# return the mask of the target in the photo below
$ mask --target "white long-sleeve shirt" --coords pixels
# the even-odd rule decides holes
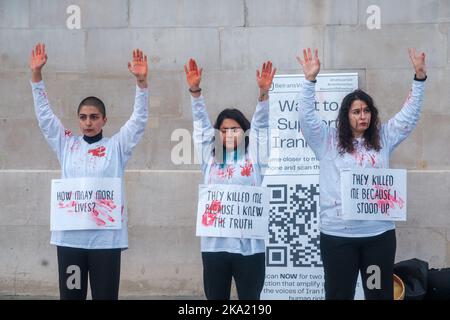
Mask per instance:
[[[215,142],[214,135],[214,130],[209,119],[203,96],[197,98],[191,97],[192,110],[194,126],[193,139],[198,156],[201,161],[201,167],[204,177],[204,184],[227,184],[257,186],[261,186],[262,182],[260,160],[267,156],[265,145],[265,141],[267,138],[269,111],[269,104],[268,100],[258,103],[250,125],[249,142],[247,154],[238,156],[237,159],[233,159],[234,154],[228,154],[226,162],[222,164],[216,163],[213,151]],[[201,237],[201,252],[227,252],[248,255],[265,252],[265,244],[264,240],[217,237]]]
[[[338,146],[338,129],[327,126],[318,116],[314,109],[315,95],[315,83],[304,80],[298,97],[299,107],[299,119],[302,132],[307,142],[320,162],[320,231],[329,235],[347,237],[363,237],[374,236],[395,228],[394,221],[374,221],[342,220],[342,205],[340,189],[340,169],[349,168],[389,168],[389,160],[391,152],[411,133],[419,119],[424,91],[424,81],[414,81],[410,95],[400,111],[386,123],[382,124],[380,130],[380,151],[370,150],[365,149],[363,138],[355,139],[355,150],[353,154],[345,153],[340,156]]]
[[[51,244],[61,246],[90,249],[128,248],[127,214],[125,202],[125,194],[123,177],[125,167],[131,155],[132,151],[143,135],[146,126],[148,115],[148,90],[136,87],[136,92],[133,112],[130,118],[118,133],[109,138],[104,137],[95,143],[90,144],[85,141],[82,136],[75,136],[70,131],[65,129],[61,122],[54,114],[48,100],[43,81],[36,83],[31,82],[35,111],[41,131],[52,149],[56,154],[61,166],[62,178],[99,177],[109,177],[122,178],[122,228],[118,230],[86,230],[52,231]]]

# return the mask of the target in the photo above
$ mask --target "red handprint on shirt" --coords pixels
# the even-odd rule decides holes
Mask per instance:
[[[105,154],[106,148],[104,146],[100,146],[94,149],[91,149],[87,152],[91,154],[93,155],[91,156],[98,157],[104,157],[106,153]]]
[[[249,177],[251,174],[253,170],[253,164],[249,161],[247,160],[244,165],[245,166],[241,166],[241,176],[245,176]]]
[[[228,167],[224,170],[225,169],[218,169],[217,172],[217,176],[218,176],[223,179],[226,178],[230,179],[231,178],[233,177],[234,171],[234,167],[230,165],[231,166],[226,166]]]

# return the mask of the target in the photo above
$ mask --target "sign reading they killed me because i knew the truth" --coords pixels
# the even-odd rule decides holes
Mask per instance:
[[[268,235],[269,202],[267,188],[262,187],[235,185],[224,185],[217,184],[213,185],[199,185],[199,194],[196,235],[199,236],[266,239]]]

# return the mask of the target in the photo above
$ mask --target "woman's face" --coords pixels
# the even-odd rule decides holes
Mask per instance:
[[[96,106],[85,105],[81,107],[78,115],[80,128],[81,131],[85,136],[92,137],[100,133],[107,120],[99,110]]]
[[[371,119],[371,113],[370,109],[364,101],[360,100],[354,100],[350,108],[348,116],[351,129],[355,138],[361,137],[368,128],[369,128]]]
[[[244,136],[244,132],[238,122],[232,119],[227,118],[224,119],[219,128],[222,141],[225,148],[230,151],[236,149],[242,141]]]

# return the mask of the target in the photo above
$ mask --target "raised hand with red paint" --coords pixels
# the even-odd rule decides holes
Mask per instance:
[[[308,49],[303,49],[303,59],[297,56],[297,60],[303,68],[304,74],[305,74],[305,78],[310,81],[314,81],[320,70],[320,61],[318,57],[318,51],[316,48],[314,51],[314,56],[313,56],[311,48],[306,48]]]
[[[41,43],[38,43],[32,50],[30,59],[29,64],[32,74],[32,82],[36,83],[42,81],[42,74],[41,72],[44,65],[46,64],[47,60],[47,55],[45,51],[45,44]]]
[[[131,62],[128,62],[128,68],[130,72],[131,73],[136,77],[138,86],[143,89],[148,87],[147,78],[148,72],[148,68],[147,57],[140,49],[136,49],[134,50],[133,51],[133,58]]]
[[[188,66],[184,64],[185,75],[186,73],[186,79],[189,86],[189,92],[190,90],[192,96],[195,97],[199,97],[201,94],[200,81],[201,83],[202,73],[203,69],[201,68],[199,69],[195,60],[191,58],[190,60],[189,58]]]
[[[425,52],[422,52],[417,55],[416,53],[416,49],[412,48],[409,48],[408,51],[411,61],[415,70],[416,77],[421,80],[425,79],[426,77]]]
[[[256,73],[257,83],[260,90],[259,101],[263,101],[268,99],[269,97],[268,93],[272,85],[272,82],[277,69],[276,68],[272,68],[272,62],[270,61],[266,61],[268,62],[263,63],[261,71],[257,68]]]

